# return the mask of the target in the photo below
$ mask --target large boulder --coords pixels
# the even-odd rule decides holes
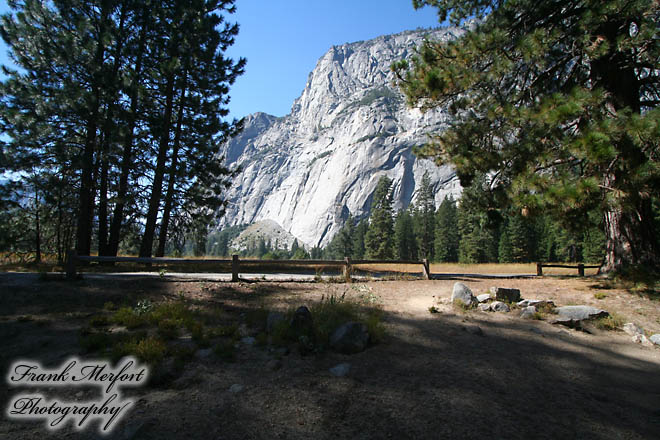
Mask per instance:
[[[472,292],[470,288],[464,284],[459,282],[456,282],[453,287],[451,299],[452,303],[457,300],[460,301],[467,306],[471,306],[479,302]]]
[[[369,341],[369,335],[368,330],[365,324],[354,322],[347,322],[338,327],[330,336],[330,344],[331,348],[340,353],[349,354],[357,353],[363,351],[366,347]]]
[[[520,289],[509,288],[495,287],[491,287],[490,290],[491,294],[495,295],[496,300],[501,301],[509,302],[510,303],[517,302],[521,300]]]
[[[552,323],[566,325],[570,327],[581,325],[582,321],[590,320],[609,316],[608,312],[594,307],[582,305],[577,305],[573,306],[567,306],[557,307],[555,310],[558,316]]]
[[[313,321],[312,314],[306,306],[302,306],[297,309],[292,318],[290,324],[290,328],[294,336],[299,339],[301,337],[312,338],[314,334]]]

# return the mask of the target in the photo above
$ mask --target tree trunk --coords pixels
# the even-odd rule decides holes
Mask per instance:
[[[90,112],[86,126],[86,133],[81,163],[81,177],[76,237],[76,251],[78,255],[90,255],[94,204],[93,189],[94,181],[93,177],[94,159],[94,153],[96,149],[99,107],[101,101],[102,77],[101,72],[104,62],[105,47],[103,41],[109,13],[109,6],[104,4],[101,13],[101,22],[96,49],[94,69],[92,76],[92,101],[89,108]]]
[[[166,243],[171,213],[174,197],[174,189],[178,171],[178,154],[180,146],[181,133],[182,129],[182,121],[184,113],[185,98],[187,87],[187,71],[185,71],[179,104],[173,149],[167,190],[165,198],[165,204],[163,210],[163,214],[159,231],[158,248],[157,247],[156,257],[163,257]]]
[[[130,107],[128,125],[124,141],[119,182],[119,186],[117,191],[115,207],[110,225],[107,252],[109,256],[117,256],[121,229],[128,190],[128,178],[133,164],[131,163],[132,159],[133,143],[135,135],[135,129],[139,104],[139,86],[146,43],[148,9],[143,10],[139,48],[136,56],[134,76],[131,86],[130,93]]]
[[[643,199],[637,204],[637,208],[632,212],[624,212],[620,210],[610,210],[604,214],[604,221],[607,240],[605,259],[598,273],[605,273],[619,270],[630,265],[643,265],[653,268],[660,267],[660,246],[655,228],[650,199]]]
[[[165,93],[166,103],[162,120],[163,123],[162,132],[159,144],[156,167],[154,171],[154,176],[143,238],[140,246],[139,257],[151,257],[156,225],[163,189],[163,183],[169,142],[174,90],[174,73],[170,73],[167,80]]]

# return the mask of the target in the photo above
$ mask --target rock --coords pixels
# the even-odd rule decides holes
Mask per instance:
[[[268,370],[274,371],[278,370],[282,367],[282,363],[280,360],[276,359],[271,359],[271,360],[267,362],[266,366]]]
[[[632,337],[632,341],[635,343],[640,343],[643,345],[647,346],[651,346],[654,344],[643,334],[636,334]]]
[[[429,172],[437,206],[450,194],[456,199],[462,191],[453,169],[448,166],[437,167],[430,161],[415,157],[412,153],[413,146],[425,143],[429,132],[437,132],[448,121],[445,109],[434,109],[424,112],[408,107],[402,94],[393,84],[395,77],[390,68],[392,62],[406,58],[427,38],[447,41],[463,32],[457,28],[410,31],[394,35],[382,36],[372,40],[334,46],[320,58],[308,77],[301,96],[294,102],[288,115],[280,117],[259,113],[246,116],[243,130],[223,146],[220,154],[226,158],[224,165],[232,169],[241,164],[242,169],[227,192],[228,204],[218,226],[219,230],[231,225],[248,224],[271,219],[290,234],[286,237],[270,237],[273,244],[277,238],[280,247],[291,247],[294,235],[300,244],[325,247],[345,223],[346,211],[359,218],[368,217],[371,198],[380,175],[386,175],[393,180],[392,187],[403,189],[394,191],[394,209],[407,206],[418,189],[425,171]],[[249,242],[237,240],[240,246],[247,246]]]
[[[302,335],[310,339],[313,335],[314,331],[313,326],[313,320],[310,310],[305,306],[300,306],[296,311],[293,316],[291,320],[290,325],[291,330],[298,340]]]
[[[213,349],[211,348],[207,348],[205,349],[201,349],[196,351],[195,353],[195,357],[199,359],[206,359],[210,357],[213,353]]]
[[[229,391],[229,392],[234,393],[234,394],[239,393],[245,389],[244,385],[240,384],[234,384],[230,386]]]
[[[656,345],[660,345],[660,334],[654,334],[649,337],[650,342],[651,342]]]
[[[479,303],[483,303],[491,300],[491,295],[489,294],[481,294],[476,297]]]
[[[566,325],[570,327],[580,325],[582,321],[605,317],[609,316],[609,313],[603,310],[594,307],[581,305],[575,306],[564,306],[556,308],[555,311],[558,316],[553,322],[555,324],[559,324]]]
[[[491,304],[491,310],[497,312],[509,312],[510,310],[509,306],[505,303],[500,301],[496,301]]]
[[[268,313],[266,323],[266,332],[271,333],[277,325],[285,320],[285,316],[282,312],[272,311]]]
[[[241,340],[241,342],[243,345],[252,346],[256,343],[256,339],[254,337],[248,336],[247,337],[243,337]]]
[[[522,308],[530,306],[534,306],[538,308],[549,307],[554,308],[555,306],[554,302],[550,300],[525,299],[525,300],[518,301],[517,306]]]
[[[458,282],[453,285],[451,300],[453,302],[458,300],[467,306],[471,306],[478,303],[477,298],[473,294],[470,288],[462,283]]]
[[[490,290],[491,294],[495,295],[496,300],[510,302],[517,302],[521,300],[520,291],[519,289],[507,288],[495,287],[491,287]]]
[[[330,336],[330,345],[335,351],[346,354],[351,354],[363,351],[367,346],[369,339],[369,333],[365,324],[353,322],[348,322],[338,327]]]
[[[632,336],[634,336],[639,334],[643,335],[644,334],[644,330],[642,328],[631,322],[624,324],[622,328],[624,332]]]
[[[351,366],[349,363],[341,363],[329,369],[329,372],[336,377],[343,377],[345,376],[349,373]]]
[[[480,311],[487,312],[491,310],[491,304],[487,303],[482,303],[478,305],[478,308]]]
[[[528,306],[523,309],[521,314],[520,317],[524,319],[529,319],[534,318],[534,317],[537,312],[537,310],[535,306]]]

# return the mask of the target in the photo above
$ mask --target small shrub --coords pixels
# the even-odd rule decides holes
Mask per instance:
[[[105,332],[89,332],[82,330],[80,340],[79,342],[82,349],[85,353],[89,353],[96,352],[111,346],[113,342],[111,335]]]
[[[104,303],[103,308],[106,311],[113,311],[117,310],[117,306],[112,302],[109,301]]]
[[[233,338],[234,336],[238,334],[238,325],[234,323],[229,325],[217,327],[208,330],[209,337],[229,337]]]
[[[625,318],[615,313],[610,313],[610,315],[606,317],[600,318],[594,321],[595,325],[598,329],[611,331],[612,330],[620,330],[626,321]]]
[[[182,326],[182,322],[179,320],[168,318],[161,320],[158,324],[158,334],[165,339],[172,339],[176,338],[179,334],[179,330]]]
[[[236,358],[236,352],[235,354],[236,349],[233,342],[228,341],[224,341],[215,345],[213,349],[214,353],[221,359],[227,362],[234,362]]]
[[[453,303],[454,307],[459,309],[463,311],[467,311],[473,308],[472,304],[469,305],[464,302],[460,299],[457,298],[453,300]]]
[[[293,336],[289,325],[290,319],[286,319],[276,323],[273,328],[271,332],[271,341],[273,345],[283,347],[288,345],[288,343],[293,341]]]
[[[607,298],[608,294],[609,293],[603,292],[598,292],[594,294],[594,298],[600,300]]]
[[[119,325],[122,325],[130,329],[136,328],[145,325],[147,322],[144,315],[139,315],[134,312],[134,310],[129,307],[123,307],[119,309],[111,316],[110,321],[115,323]]]
[[[148,314],[148,318],[151,323],[156,325],[161,321],[167,319],[177,320],[187,327],[193,322],[193,313],[187,306],[185,303],[178,301],[176,302],[167,302],[159,304]]]
[[[150,300],[146,299],[142,300],[139,300],[134,309],[134,313],[139,316],[144,315],[145,315],[151,312],[153,308],[153,305]]]
[[[167,348],[166,344],[161,340],[153,336],[150,336],[143,339],[136,339],[117,344],[113,347],[113,357],[117,359],[129,355],[133,355],[142,361],[151,364],[156,364],[164,358]]]
[[[191,323],[188,327],[191,332],[192,340],[200,347],[205,348],[209,346],[210,342],[206,333],[203,325],[199,322],[195,321],[196,322]]]
[[[439,309],[438,309],[434,306],[432,306],[428,308],[428,311],[432,314],[439,313]]]
[[[265,347],[268,343],[268,336],[266,332],[261,332],[256,335],[256,340],[255,344],[260,347]]]
[[[109,320],[107,316],[103,315],[97,315],[92,317],[89,321],[89,325],[92,327],[101,327],[106,326],[109,324]]]
[[[247,312],[246,319],[248,326],[255,328],[266,328],[266,322],[269,312],[268,310],[263,307],[259,307],[258,309],[253,309]]]
[[[368,314],[365,321],[369,334],[371,343],[378,343],[383,341],[386,331],[384,326],[382,322],[382,311],[376,310]]]

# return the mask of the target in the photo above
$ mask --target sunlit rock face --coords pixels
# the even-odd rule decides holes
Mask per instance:
[[[387,176],[393,180],[394,209],[405,208],[413,201],[424,173],[428,170],[435,190],[437,206],[448,195],[459,196],[461,189],[453,170],[447,166],[437,167],[431,161],[415,158],[412,147],[424,144],[430,132],[441,130],[447,121],[447,115],[440,109],[424,113],[407,107],[404,97],[394,84],[394,74],[390,71],[391,62],[412,56],[424,38],[441,39],[455,38],[461,31],[455,27],[436,30],[422,30],[378,37],[372,40],[335,46],[319,59],[300,97],[295,100],[289,115],[280,118],[258,112],[247,117],[244,130],[224,147],[226,162],[231,167],[241,166],[242,170],[227,193],[229,204],[218,228],[270,219],[308,246],[326,245],[342,226],[350,214],[359,219],[369,215],[373,193],[380,176]]]

